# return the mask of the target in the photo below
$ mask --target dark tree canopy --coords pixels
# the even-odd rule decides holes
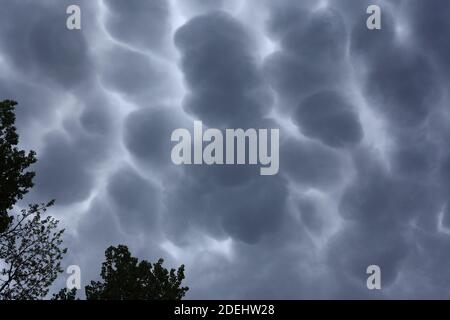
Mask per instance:
[[[70,290],[66,288],[62,288],[58,293],[53,294],[51,300],[80,300],[76,298],[77,289],[75,288],[74,288]]]
[[[117,247],[110,246],[105,252],[106,260],[102,265],[101,272],[101,277],[103,281],[92,282],[85,289],[87,300],[181,300],[189,289],[186,287],[180,287],[184,277],[184,265],[181,265],[178,270],[172,269],[169,271],[162,266],[164,261],[161,259],[156,263],[152,264],[145,260],[139,262],[137,258],[131,256],[127,246],[121,245]]]
[[[35,172],[27,171],[28,167],[36,161],[35,154],[32,150],[27,155],[25,151],[18,150],[19,137],[16,132],[14,108],[17,102],[7,100],[0,103],[0,299],[43,299],[47,294],[50,286],[62,270],[60,264],[66,249],[61,248],[63,230],[58,229],[58,221],[50,216],[46,216],[47,209],[53,205],[53,201],[46,204],[33,204],[22,210],[16,214],[12,213],[14,204],[24,196],[33,185],[32,180]]]
[[[0,233],[5,231],[11,221],[11,217],[7,213],[17,201],[23,198],[23,197],[33,185],[32,180],[34,176],[34,172],[27,171],[27,168],[36,161],[34,150],[27,153],[17,148],[19,141],[19,137],[14,126],[15,120],[14,108],[18,103],[8,100],[0,102]]]

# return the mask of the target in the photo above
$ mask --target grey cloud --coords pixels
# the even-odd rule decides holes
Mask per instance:
[[[218,207],[223,211],[222,216],[224,229],[231,235],[247,243],[256,243],[265,234],[278,231],[286,212],[285,206],[287,195],[287,190],[285,183],[282,179],[272,179],[265,177],[255,178],[249,185],[236,188],[225,193],[220,200],[216,202]],[[247,196],[251,194],[251,199]]]
[[[159,51],[167,45],[168,33],[170,29],[170,22],[169,18],[170,14],[168,1],[149,1],[131,0],[127,1],[115,0],[103,0],[107,10],[106,17],[106,28],[113,37],[123,42],[128,43],[138,48],[144,48]]]
[[[107,88],[119,93],[124,94],[126,98],[139,102],[143,104],[151,98],[163,96],[163,92],[167,91],[168,81],[167,69],[154,60],[151,56],[119,46],[114,46],[105,54],[101,63],[101,80]]]
[[[322,89],[338,88],[346,74],[343,65],[346,56],[347,32],[341,14],[336,10],[330,8],[313,11],[304,8],[300,9],[295,5],[275,11],[270,22],[270,27],[282,48],[267,58],[265,64],[265,73],[271,84],[277,92],[282,103],[289,110],[293,109],[306,96]]]
[[[414,250],[405,262],[403,271],[404,279],[408,279],[410,277],[414,277],[415,281],[408,284],[407,281],[404,281],[398,286],[400,290],[404,288],[400,295],[406,299],[409,297],[408,290],[414,289],[416,299],[442,299],[450,294],[447,284],[449,280],[449,273],[445,270],[450,263],[449,258],[446,252],[450,240],[448,235],[440,232],[426,233],[419,231],[416,235],[416,241],[420,243],[420,247],[413,247]]]
[[[398,145],[392,153],[391,158],[391,165],[396,175],[398,175],[406,179],[413,180],[421,180],[423,181],[432,177],[438,167],[439,157],[439,145],[434,141],[430,141],[430,139],[410,132],[408,132],[409,138],[398,138]]]
[[[224,12],[212,12],[191,19],[176,32],[174,41],[182,54],[181,66],[189,91],[184,103],[185,110],[202,120],[205,126],[224,128],[264,128],[277,125],[265,118],[271,107],[271,95],[258,65],[255,52],[256,43],[249,32],[241,22]],[[181,244],[187,242],[186,237],[191,233],[201,230],[213,237],[220,239],[228,235],[234,239],[246,243],[256,244],[269,234],[276,232],[286,214],[287,189],[283,178],[267,179],[258,176],[258,167],[247,165],[235,167],[189,166],[184,168],[182,175],[178,178],[181,184],[170,187],[166,192],[167,212],[164,216],[166,230],[173,240]],[[192,197],[198,200],[192,202]]]
[[[171,159],[171,152],[172,146],[171,139],[171,135],[174,130],[178,128],[187,128],[188,123],[182,116],[174,115],[175,109],[168,106],[161,105],[132,112],[126,118],[124,123],[125,127],[124,138],[125,145],[132,155],[142,162],[148,165],[152,165],[158,167],[164,167],[173,166]]]
[[[128,168],[123,168],[116,172],[110,179],[108,186],[108,193],[112,202],[117,206],[118,218],[123,229],[129,230],[133,233],[138,227],[147,226],[143,232],[147,232],[152,229],[155,229],[158,223],[158,216],[160,208],[160,199],[159,190],[152,183],[141,177],[135,172]]]
[[[368,66],[370,69],[366,85],[367,96],[380,111],[385,115],[388,120],[393,122],[398,125],[410,127],[418,125],[424,122],[439,100],[441,92],[439,86],[436,82],[436,78],[430,64],[424,56],[412,54],[406,50],[390,52],[392,50],[386,50],[387,52],[379,55],[373,65]]]
[[[300,125],[300,129],[304,135],[314,138],[317,138],[327,145],[334,147],[342,147],[350,145],[354,145],[361,141],[363,134],[359,120],[354,108],[342,97],[337,92],[327,91],[323,91],[306,98],[300,105],[295,112],[295,121]]]
[[[29,36],[31,37],[30,46],[31,60],[34,60],[39,66],[39,73],[41,76],[45,69],[45,74],[56,82],[69,87],[77,84],[90,75],[91,70],[91,66],[88,55],[88,49],[86,41],[82,33],[68,32],[62,28],[59,28],[54,25],[50,25],[49,21],[59,22],[61,24],[65,21],[65,17],[53,20],[46,17],[42,21],[38,22]]]
[[[76,144],[73,144],[61,135],[57,133],[47,139],[48,143],[40,156],[36,169],[37,174],[36,181],[36,189],[39,196],[45,201],[52,199],[57,199],[59,204],[66,204],[83,200],[88,197],[93,185],[93,179],[91,174],[89,174],[89,164],[83,156],[82,152],[76,148]]]
[[[379,292],[370,292],[367,290],[366,283],[367,276],[365,272],[367,267],[374,264],[379,266],[383,272],[383,286],[386,288],[392,286],[398,277],[402,266],[410,248],[407,243],[404,231],[395,224],[387,223],[379,225],[375,228],[372,224],[356,223],[358,224],[349,225],[330,241],[328,260],[329,264],[333,266],[333,272],[346,283],[344,291],[336,294],[345,298],[367,298],[380,296]],[[352,251],[347,249],[352,247]]]
[[[277,2],[269,3],[270,13],[267,19],[267,27],[269,34],[272,38],[277,39],[285,35],[291,28],[295,28],[297,26],[304,26],[306,20],[309,13],[308,5],[304,2],[298,2],[281,1]],[[309,0],[310,4],[313,3]]]
[[[201,0],[177,0],[177,6],[183,10],[183,11],[193,15],[197,15],[206,13],[212,11],[220,10],[224,8],[227,3],[232,3],[232,1],[218,0],[205,1]]]
[[[346,189],[341,199],[339,210],[342,216],[348,219],[373,223],[386,223],[386,221],[391,221],[391,223],[410,221],[415,219],[419,214],[426,214],[432,224],[436,222],[431,217],[439,211],[440,201],[440,195],[436,190],[437,186],[433,183],[423,179],[412,182],[390,174],[372,152],[357,154],[354,159],[356,166],[357,174],[354,180]]]
[[[367,266],[373,264],[379,265],[386,273],[383,277],[386,286],[394,288],[399,285],[397,281],[404,271],[406,262],[414,252],[414,243],[422,241],[414,238],[414,231],[410,229],[412,225],[423,232],[437,232],[438,220],[438,215],[442,205],[442,198],[436,186],[425,181],[406,181],[398,178],[388,173],[381,163],[368,154],[355,157],[357,171],[356,180],[345,190],[339,205],[339,212],[347,222],[344,228],[331,243],[329,257],[348,278],[349,282],[359,286],[359,290],[363,291],[363,283],[361,279],[365,276],[360,272]],[[349,297],[361,296],[356,289],[348,291]],[[353,250],[344,250],[352,243]]]
[[[255,243],[268,233],[275,232],[286,213],[285,209],[287,190],[282,179],[278,178],[274,181],[263,177],[256,177],[249,181],[232,186],[214,185],[213,180],[208,184],[197,182],[189,176],[181,179],[182,184],[174,189],[169,189],[166,193],[166,199],[168,210],[165,219],[166,228],[172,236],[175,241],[183,241],[184,235],[190,231],[197,229],[204,230],[214,237],[222,238],[227,234],[232,237],[247,243]],[[190,200],[196,198],[195,203]],[[174,199],[175,194],[178,198]]]
[[[439,61],[439,66],[445,77],[448,77],[448,74],[450,65],[447,57],[450,55],[450,46],[447,41],[443,40],[448,37],[450,28],[450,23],[448,19],[447,13],[449,9],[449,3],[437,0],[433,0],[425,2],[415,0],[408,3],[407,9],[409,9],[411,14],[411,19],[408,21],[410,30],[414,35],[418,37],[417,41],[419,46],[423,48],[427,48],[428,53],[432,55]]]
[[[360,59],[365,63],[377,58],[377,56],[384,54],[386,49],[392,50],[391,49],[398,46],[396,39],[396,30],[395,19],[390,10],[390,6],[383,5],[381,1],[361,1],[355,7],[355,4],[348,0],[346,5],[352,13],[352,16],[349,25],[351,36],[349,40],[350,44],[350,51],[352,58],[359,62]],[[371,4],[379,5],[382,10],[382,29],[374,32],[365,27],[367,16],[366,9]],[[360,67],[364,67],[363,63]]]
[[[311,64],[296,55],[289,52],[280,51],[274,53],[266,59],[264,67],[264,72],[271,84],[278,94],[284,110],[293,110],[306,96],[324,88],[329,89],[334,87],[341,82],[342,76],[336,69],[330,69],[326,67],[320,67],[316,68]]]
[[[280,146],[280,169],[281,173],[300,184],[317,188],[327,188],[334,185],[344,178],[344,161],[340,155],[331,149],[324,146],[316,142],[302,141],[294,139],[289,139]]]
[[[271,104],[271,97],[258,68],[252,39],[249,33],[243,25],[225,12],[213,12],[192,19],[175,33],[175,42],[182,54],[182,70],[190,91],[184,105],[185,110],[200,118],[208,125],[219,127],[226,126],[240,127],[245,125],[254,118],[259,118],[269,111]]]
[[[443,159],[442,160],[439,166],[438,170],[438,174],[439,180],[442,184],[446,191],[450,191],[450,157],[448,156]]]
[[[9,1],[3,1],[0,21],[0,96],[17,100],[18,129],[25,146],[38,150],[36,185],[26,201],[43,201],[55,198],[58,205],[52,209],[68,230],[69,263],[81,265],[85,280],[96,279],[106,246],[126,243],[139,257],[154,260],[162,256],[175,265],[186,263],[190,298],[444,298],[449,296],[450,261],[445,251],[448,246],[450,173],[448,91],[448,4],[437,0],[422,1],[340,0],[318,8],[318,1],[253,1],[245,2],[184,0],[172,1]],[[205,128],[280,128],[280,170],[277,176],[261,177],[257,166],[176,166],[170,161],[172,131],[177,128],[192,129],[193,119],[203,120]],[[83,30],[71,33],[65,28],[66,6],[74,3],[82,5]],[[376,292],[366,290],[366,267],[370,264],[381,265],[383,290]],[[365,27],[367,5],[378,4],[382,7],[382,30],[370,31]],[[268,39],[276,50],[265,57]],[[268,14],[263,27],[256,18]],[[178,250],[167,249],[169,243]]]
[[[411,127],[419,125],[424,122],[440,100],[442,91],[437,81],[436,72],[428,55],[422,53],[414,42],[405,43],[400,41],[399,29],[400,19],[393,17],[394,13],[389,10],[390,6],[380,6],[387,9],[383,11],[383,28],[377,32],[372,32],[366,28],[361,28],[359,24],[354,24],[351,39],[350,53],[360,71],[360,75],[365,84],[364,92],[372,107],[385,116],[387,121],[392,121],[396,126]],[[408,32],[408,27],[403,26]]]
[[[86,130],[77,117],[64,121],[60,130],[55,130],[44,136],[44,145],[38,152],[38,162],[36,165],[36,201],[45,201],[51,199],[56,199],[59,204],[63,205],[75,203],[86,199],[93,191],[96,172],[110,153],[113,144],[110,142],[110,137],[106,137],[97,131],[93,134]],[[96,130],[101,129],[102,121],[96,123],[95,119],[91,119]],[[92,111],[97,112],[107,106],[94,106]],[[91,100],[86,97],[86,104]],[[106,117],[107,112],[101,114]]]
[[[66,88],[72,88],[91,76],[91,62],[87,42],[82,32],[70,32],[65,28],[66,18],[65,10],[67,6],[64,1],[54,3],[50,6],[29,1],[12,4],[10,1],[2,11],[2,23],[8,23],[9,19],[5,15],[14,16],[14,23],[1,28],[2,53],[7,55],[11,62],[24,74],[30,75],[36,81],[51,80],[54,85],[61,85]],[[28,14],[33,11],[33,15]]]
[[[321,10],[308,16],[305,22],[301,23],[296,23],[288,29],[281,39],[281,46],[286,50],[297,55],[302,59],[306,59],[311,63],[318,64],[324,64],[328,67],[333,66],[337,61],[336,57],[344,57],[346,53],[346,27],[341,15],[339,12],[333,9]]]
[[[87,132],[97,134],[105,134],[110,133],[112,129],[113,117],[111,113],[111,109],[107,107],[100,103],[99,105],[97,101],[91,101],[86,107],[80,117],[80,122],[83,127]]]
[[[16,110],[18,128],[24,129],[20,131],[26,133],[26,129],[30,122],[37,121],[46,121],[44,119],[49,118],[52,112],[52,106],[57,103],[56,96],[51,89],[41,84],[31,83],[18,79],[15,79],[11,76],[0,78],[0,82],[1,98],[15,100],[21,103]],[[39,103],[35,104],[37,100]]]

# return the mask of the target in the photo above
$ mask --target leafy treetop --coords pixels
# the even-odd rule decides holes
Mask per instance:
[[[156,263],[152,264],[145,260],[139,262],[137,258],[131,256],[127,246],[120,245],[117,247],[110,246],[105,252],[106,260],[102,265],[101,272],[101,277],[104,281],[91,281],[90,285],[86,286],[85,291],[87,300],[179,300],[183,298],[188,290],[188,287],[180,287],[184,277],[184,265],[181,265],[178,270],[172,269],[170,271],[162,267],[164,260],[160,258]]]
[[[24,151],[17,148],[19,141],[19,137],[16,131],[14,109],[17,104],[15,101],[5,100],[0,103],[0,233],[4,232],[11,222],[11,217],[8,216],[7,211],[11,209],[15,203],[23,197],[33,185],[32,181],[35,173],[27,170],[30,165],[36,162],[35,152],[31,150],[28,154]]]

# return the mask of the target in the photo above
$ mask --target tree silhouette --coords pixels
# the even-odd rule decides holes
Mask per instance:
[[[57,293],[52,296],[51,300],[76,300],[76,296],[77,290],[76,288],[69,290],[67,288],[63,288]],[[77,300],[79,300],[78,298]]]
[[[18,150],[17,146],[19,142],[19,135],[16,133],[14,107],[18,104],[10,100],[6,100],[0,103],[0,233],[4,232],[11,221],[11,217],[7,213],[17,201],[23,198],[23,197],[33,185],[32,180],[35,174],[26,170],[30,165],[36,162],[35,154],[33,150],[27,154],[22,150]]]
[[[30,205],[28,209],[22,210],[21,215],[13,218],[8,230],[0,234],[0,259],[5,267],[0,270],[0,299],[32,299],[43,298],[48,292],[48,288],[56,278],[58,273],[62,272],[60,265],[62,257],[66,250],[60,248],[62,243],[61,236],[64,230],[57,230],[58,221],[49,216],[42,218],[48,207],[52,205],[52,201],[50,203],[42,205]]]
[[[85,287],[85,291],[87,300],[178,300],[182,299],[188,290],[188,287],[180,287],[184,277],[184,265],[181,265],[178,270],[172,269],[170,271],[162,267],[164,260],[160,258],[156,263],[152,264],[145,260],[139,262],[137,258],[131,256],[127,246],[120,245],[117,247],[110,246],[105,252],[106,260],[102,265],[101,272],[101,277],[104,281],[91,281],[91,284]]]
[[[7,211],[12,210],[14,204],[24,196],[33,185],[32,180],[35,172],[25,171],[29,166],[36,161],[35,154],[32,150],[27,154],[17,148],[19,138],[14,125],[15,121],[14,108],[17,103],[13,101],[7,100],[0,103],[0,240],[0,299],[35,299],[44,298],[48,292],[49,287],[61,271],[60,263],[67,249],[61,248],[63,230],[58,230],[58,221],[49,216],[44,217],[48,208],[53,205],[53,201],[46,204],[33,204],[16,215],[12,215]]]

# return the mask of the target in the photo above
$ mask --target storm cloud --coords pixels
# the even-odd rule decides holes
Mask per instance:
[[[41,202],[56,198],[56,205],[51,211],[65,227],[69,252],[64,264],[80,264],[85,282],[98,277],[103,252],[109,245],[126,244],[139,257],[151,260],[164,257],[171,266],[186,264],[188,298],[450,298],[450,256],[446,253],[450,245],[450,138],[449,87],[450,23],[447,16],[450,5],[441,0],[385,1],[380,0],[292,1],[222,1],[176,0],[140,1],[101,0],[59,1],[5,0],[0,11],[0,99],[18,100],[17,123],[23,148],[37,150],[36,185],[24,202]],[[205,128],[280,129],[280,170],[276,176],[260,176],[257,166],[174,165],[171,160],[171,133],[178,128],[193,129],[193,120],[201,120]],[[71,4],[81,5],[82,30],[66,29],[66,7]],[[382,30],[366,29],[367,8],[372,3],[382,7]],[[382,272],[382,291],[366,289],[367,266],[380,265]]]

